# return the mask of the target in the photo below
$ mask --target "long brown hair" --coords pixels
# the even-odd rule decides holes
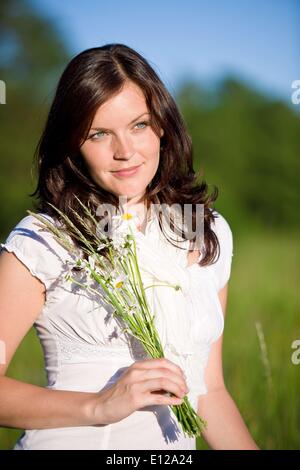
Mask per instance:
[[[210,226],[214,218],[212,206],[218,195],[217,187],[209,195],[207,182],[200,180],[201,174],[196,174],[193,168],[193,153],[192,142],[175,101],[146,59],[133,49],[123,44],[115,43],[85,50],[73,58],[67,66],[59,81],[44,130],[36,148],[35,157],[37,161],[38,177],[37,189],[30,196],[37,196],[38,201],[35,205],[35,209],[57,218],[57,214],[48,203],[52,204],[65,213],[78,226],[78,222],[72,209],[84,217],[82,209],[77,201],[76,196],[96,214],[97,207],[103,202],[118,206],[118,198],[95,183],[90,175],[80,152],[80,147],[86,139],[96,111],[105,102],[120,91],[126,82],[131,81],[140,87],[144,94],[148,109],[151,114],[151,126],[160,139],[160,128],[165,131],[161,139],[160,160],[158,170],[146,189],[147,203],[151,202],[169,205],[178,204],[183,208],[185,204],[190,204],[193,209],[193,218],[196,217],[195,204],[204,204],[204,241],[201,265],[206,265],[215,261],[219,251],[218,238]]]

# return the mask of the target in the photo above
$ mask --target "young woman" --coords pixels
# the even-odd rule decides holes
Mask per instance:
[[[75,222],[72,209],[82,212],[75,196],[96,212],[103,203],[118,207],[120,195],[127,197],[128,207],[138,214],[140,221],[138,228],[153,249],[153,259],[157,259],[157,270],[165,267],[170,276],[177,272],[190,281],[190,307],[186,310],[194,315],[189,340],[194,342],[194,377],[171,359],[149,359],[136,344],[132,348],[113,317],[94,299],[64,279],[68,255],[48,231],[40,231],[33,216],[25,216],[12,231],[3,245],[0,260],[0,338],[6,346],[6,362],[0,366],[0,425],[26,429],[14,449],[196,449],[195,439],[186,437],[167,406],[180,403],[183,396],[193,388],[198,414],[209,423],[203,436],[212,449],[258,449],[224,383],[222,368],[222,337],[232,253],[232,235],[229,225],[222,216],[211,208],[218,194],[209,195],[205,182],[199,183],[193,170],[191,141],[175,102],[155,72],[140,54],[123,44],[109,44],[84,51],[71,60],[60,79],[44,131],[37,149],[39,179],[35,193],[38,197],[37,212],[56,220],[57,213],[50,208],[49,202],[67,214]],[[156,204],[204,206],[204,239],[199,251],[191,249],[190,241],[183,235],[184,249],[173,243],[172,238],[162,231],[161,217],[149,217],[149,208]],[[6,370],[20,342],[34,324],[44,351],[48,383],[46,388],[17,381],[6,376]],[[182,335],[189,333],[183,320],[180,325],[174,325]],[[162,308],[171,315],[167,301]],[[177,303],[169,296],[175,310]]]

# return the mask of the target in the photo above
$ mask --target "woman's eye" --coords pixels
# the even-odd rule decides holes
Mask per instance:
[[[148,124],[148,122],[140,122],[136,124],[137,126],[142,125],[144,125],[146,128]]]
[[[95,133],[90,136],[90,139],[93,140],[99,138],[99,135],[104,134],[106,133],[103,131],[99,131]]]
[[[106,132],[102,131],[97,131],[97,132],[91,135],[90,138],[92,140],[96,140],[102,137],[102,135],[108,134]],[[145,127],[147,127],[149,123],[145,121],[144,122],[140,122],[135,125],[137,126],[141,126],[139,125],[145,126],[139,129],[145,129]]]

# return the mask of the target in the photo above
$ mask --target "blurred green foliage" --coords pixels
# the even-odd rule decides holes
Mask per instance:
[[[175,98],[181,110],[193,141],[195,169],[204,169],[203,177],[211,185],[217,185],[220,193],[215,207],[229,220],[234,236],[234,253],[224,336],[224,367],[226,383],[255,439],[262,448],[277,449],[296,449],[300,443],[300,406],[297,398],[300,382],[299,368],[291,363],[291,342],[300,338],[300,303],[298,283],[300,267],[298,206],[300,201],[298,177],[300,170],[300,118],[298,109],[260,94],[234,77],[225,77],[212,92],[191,79],[182,85]],[[0,105],[0,238],[2,242],[15,224],[26,215],[26,209],[32,208],[32,202],[28,195],[36,186],[32,167],[34,150],[41,132],[57,81],[70,56],[55,26],[46,19],[39,16],[22,0],[2,0],[0,4],[0,79],[5,81],[7,90],[6,105]],[[9,376],[40,385],[46,384],[41,349],[32,329],[19,348],[9,368]],[[272,384],[266,378],[255,323],[260,324],[264,333],[271,373]],[[11,448],[20,431],[1,428],[0,433],[0,449]],[[208,448],[199,440],[198,449]]]
[[[69,59],[69,55],[54,25],[39,16],[22,0],[1,0],[0,5],[0,79],[6,83],[6,105],[0,105],[0,193],[1,200],[0,211],[0,240],[11,230],[13,225],[25,215],[26,208],[32,208],[32,201],[28,195],[35,189],[35,181],[33,171],[33,156],[36,145],[43,127],[51,98],[54,92],[56,81]]]
[[[272,228],[277,231],[283,229],[300,228],[300,220],[297,212],[300,205],[299,177],[300,167],[300,115],[297,110],[280,101],[272,100],[249,88],[234,78],[227,76],[213,93],[202,89],[195,83],[186,83],[179,93],[177,99],[194,143],[195,169],[204,168],[204,177],[208,183],[216,185],[220,191],[219,199],[216,203],[216,207],[227,216],[229,220],[236,228],[249,230],[252,224]]]

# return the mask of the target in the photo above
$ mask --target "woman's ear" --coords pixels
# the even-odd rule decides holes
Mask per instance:
[[[161,129],[160,134],[161,138],[164,134],[164,130],[162,129]]]

